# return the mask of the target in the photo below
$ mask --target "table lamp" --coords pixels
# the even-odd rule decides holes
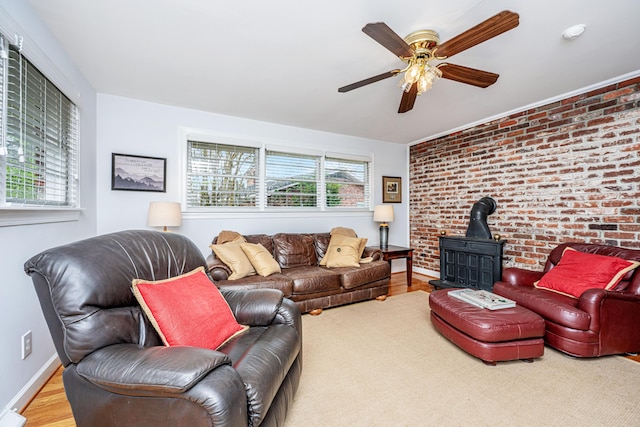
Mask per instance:
[[[168,231],[168,227],[178,227],[182,225],[181,212],[181,205],[177,202],[150,202],[148,213],[147,225],[153,227],[163,227],[163,231]]]
[[[386,248],[388,245],[388,237],[389,229],[388,222],[392,222],[394,219],[394,211],[392,205],[377,205],[374,209],[373,221],[380,222],[380,247]]]

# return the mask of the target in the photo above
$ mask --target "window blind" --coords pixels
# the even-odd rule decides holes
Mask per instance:
[[[369,208],[370,204],[370,186],[369,167],[370,163],[367,161],[353,160],[334,157],[326,157],[324,167],[325,173],[326,201],[325,201],[327,208]]]
[[[265,163],[266,184],[265,207],[301,207],[312,208],[319,207],[321,184],[320,180],[321,156],[282,152],[270,150],[266,150]]]
[[[252,147],[203,142],[188,140],[187,145],[187,208],[210,207],[258,207],[259,177],[259,148]]]
[[[77,181],[78,167],[78,108],[70,100],[16,49],[10,48],[8,52],[8,58],[4,62],[4,73],[2,82],[5,96],[1,105],[5,147],[6,153],[1,161],[3,180],[1,190],[0,204],[6,205],[78,207]]]

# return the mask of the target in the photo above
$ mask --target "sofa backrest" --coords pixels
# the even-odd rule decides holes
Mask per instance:
[[[287,268],[310,265],[313,266],[317,265],[324,256],[329,245],[331,235],[328,231],[324,233],[279,233],[272,236],[265,234],[242,235],[247,242],[256,244],[260,243],[263,246],[271,253],[282,268]],[[217,235],[212,241],[212,244],[217,244]],[[213,251],[211,257],[215,258]]]
[[[614,246],[574,242],[567,242],[559,245],[551,251],[545,265],[544,272],[548,271],[560,262],[564,249],[569,247],[582,252],[607,256],[613,256],[632,261],[636,261],[640,262],[640,250],[631,249]],[[627,272],[615,289],[616,290],[622,290],[640,295],[640,267]]]
[[[180,275],[206,264],[201,252],[191,240],[179,234],[145,230],[119,232],[95,237],[47,250],[33,257],[25,263],[25,271],[31,276],[59,356],[64,366],[78,362],[87,355],[100,348],[117,343],[135,343],[143,346],[162,345],[161,340],[142,312],[131,290],[131,281],[136,278],[148,280],[159,280]]]
[[[273,256],[282,268],[288,268],[302,266],[316,266],[318,262],[313,235],[310,234],[284,233],[273,234]]]

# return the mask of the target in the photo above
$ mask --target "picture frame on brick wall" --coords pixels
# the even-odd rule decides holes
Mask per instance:
[[[396,177],[382,176],[383,199],[383,203],[402,203],[402,177]]]

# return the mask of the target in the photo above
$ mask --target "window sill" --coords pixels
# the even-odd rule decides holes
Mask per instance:
[[[0,207],[0,227],[50,223],[66,222],[73,221],[78,221],[81,213],[84,209],[77,208],[29,207]]]
[[[209,219],[250,219],[289,218],[307,218],[330,217],[366,217],[371,218],[372,214],[372,210],[335,210],[335,211],[305,210],[295,211],[283,209],[285,210],[251,211],[245,211],[241,210],[198,212],[192,211],[182,212],[182,219],[200,220]]]

